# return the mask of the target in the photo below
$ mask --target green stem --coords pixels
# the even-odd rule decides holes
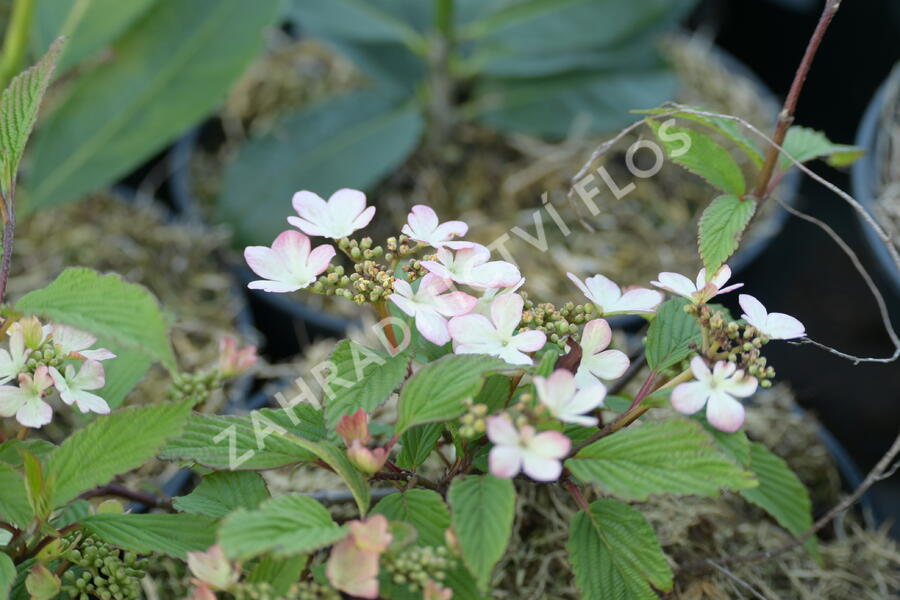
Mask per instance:
[[[23,63],[36,4],[36,0],[15,0],[10,21],[6,33],[0,58],[0,89],[5,89],[10,80],[20,71]]]

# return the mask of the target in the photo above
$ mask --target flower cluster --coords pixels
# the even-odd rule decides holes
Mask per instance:
[[[9,349],[0,349],[0,383],[6,384],[14,379],[18,385],[0,385],[0,417],[14,417],[24,427],[40,428],[52,421],[53,409],[47,400],[56,391],[64,404],[77,406],[82,413],[92,412],[102,414],[111,412],[107,402],[93,392],[105,386],[105,371],[101,362],[116,357],[107,349],[93,347],[96,343],[95,336],[62,324],[43,324],[34,316],[13,323],[8,327]]]
[[[607,392],[605,383],[619,378],[628,370],[630,361],[623,352],[609,348],[612,334],[607,318],[622,315],[641,315],[651,321],[666,292],[689,300],[685,310],[695,316],[704,333],[704,341],[671,394],[673,408],[688,415],[705,408],[708,422],[724,431],[736,431],[743,422],[744,408],[738,399],[748,397],[775,374],[758,350],[771,339],[792,339],[806,334],[800,321],[780,313],[770,313],[752,296],[741,294],[742,321],[731,321],[708,301],[743,286],[729,281],[732,272],[726,264],[709,276],[704,268],[693,280],[677,273],[660,273],[653,285],[662,291],[637,286],[623,288],[600,273],[583,280],[571,273],[567,275],[588,302],[581,304],[568,303],[560,307],[530,300],[520,289],[525,282],[515,263],[492,259],[489,248],[463,239],[469,228],[463,221],[442,222],[429,206],[414,205],[399,236],[386,241],[387,252],[367,238],[357,241],[346,237],[369,224],[376,213],[360,191],[342,189],[326,201],[311,192],[297,192],[292,203],[299,216],[287,220],[303,232],[287,231],[279,235],[272,247],[250,247],[245,252],[248,264],[264,279],[249,286],[278,293],[308,287],[314,292],[342,295],[361,303],[372,302],[386,315],[388,303],[409,317],[422,338],[440,347],[451,342],[453,353],[495,356],[529,374],[535,355],[549,344],[575,350],[549,377],[533,376],[534,393],[522,393],[514,405],[491,413],[486,405],[469,402],[469,411],[461,417],[459,434],[467,439],[484,434],[493,445],[489,453],[489,469],[495,476],[509,478],[521,472],[538,481],[554,481],[561,475],[562,461],[571,451],[572,442],[561,430],[566,426],[595,427]],[[374,475],[386,464],[390,447],[370,449],[366,413],[343,417],[338,429],[347,446],[348,459],[363,473]],[[349,276],[342,265],[330,265],[336,251],[328,244],[313,249],[306,235],[331,238],[354,265]]]

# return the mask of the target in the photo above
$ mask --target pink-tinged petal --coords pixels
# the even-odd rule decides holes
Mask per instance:
[[[557,369],[548,378],[540,377],[534,377],[534,383],[539,400],[556,414],[564,407],[575,394],[576,388],[574,377],[568,370],[562,369]]]
[[[704,267],[700,269],[700,270],[696,278],[695,283],[695,289],[699,290],[703,289],[706,285],[707,281],[706,280],[706,268]]]
[[[29,392],[18,387],[5,385],[0,387],[0,416],[5,417],[13,417],[17,412],[32,396]]]
[[[414,295],[412,288],[408,282],[399,278],[394,281],[394,289],[395,293],[400,295],[410,300]]]
[[[695,378],[699,381],[707,381],[711,378],[712,374],[702,357],[696,356],[692,358],[690,365]]]
[[[710,283],[720,290],[731,277],[732,273],[731,269],[726,265],[722,265],[711,279]],[[704,281],[706,274],[705,269],[702,270]],[[698,288],[703,286],[698,285]]]
[[[81,391],[73,392],[72,391],[61,394],[63,401],[70,405],[74,403],[82,413],[86,414],[91,412],[99,414],[110,414],[110,408],[105,400],[99,396],[86,391]]]
[[[468,230],[468,225],[461,221],[447,221],[437,227],[434,231],[434,239],[448,241],[455,237],[464,236]]]
[[[353,220],[352,225],[354,231],[364,228],[371,222],[376,212],[376,207],[372,206],[367,208],[362,212]]]
[[[517,294],[509,294],[499,296],[494,300],[491,306],[491,319],[500,335],[506,337],[510,336],[519,324],[521,320],[524,304],[523,298]]]
[[[421,310],[416,312],[415,321],[416,327],[425,339],[438,346],[442,346],[451,340],[448,330],[447,320],[443,317],[435,312],[426,310],[421,312]]]
[[[377,514],[370,517],[364,521],[351,521],[348,525],[357,546],[364,550],[378,552],[380,553],[386,551],[388,547],[393,540],[393,536],[389,532],[389,524],[387,518],[383,515]]]
[[[433,273],[427,273],[420,281],[419,287],[416,295],[419,297],[432,297],[442,293],[449,288],[451,284],[451,280],[437,276]]]
[[[355,597],[374,600],[379,596],[379,588],[378,576],[380,552],[365,550],[358,547],[352,534],[334,545],[326,566],[326,576],[331,584],[337,589]]]
[[[458,250],[455,261],[474,266],[482,265],[486,263],[490,260],[490,251],[486,246],[472,242],[471,246]],[[442,252],[448,252],[444,247],[438,250],[439,257]]]
[[[583,389],[576,393],[568,405],[568,411],[574,414],[584,414],[592,411],[603,404],[606,394],[606,388],[602,384],[598,384],[589,388]]]
[[[515,476],[521,470],[522,464],[522,453],[519,447],[506,445],[497,445],[492,448],[489,453],[489,470],[491,474],[497,477],[505,479],[509,479]]]
[[[409,316],[415,316],[417,311],[416,309],[416,305],[407,298],[399,294],[395,294],[388,295],[388,300],[394,303],[402,311]]]
[[[589,296],[590,294],[589,290],[581,280],[571,272],[567,272],[567,276],[585,296]]]
[[[102,388],[105,384],[105,373],[103,365],[97,361],[86,361],[81,367],[77,375],[72,383],[80,389],[87,390],[93,390]],[[54,376],[54,382],[57,380]]]
[[[432,232],[438,227],[439,221],[438,217],[434,210],[430,207],[425,205],[416,205],[412,207],[407,220],[410,227],[414,230]]]
[[[438,313],[447,317],[452,317],[461,316],[470,313],[474,308],[477,303],[477,299],[463,292],[454,292],[440,295],[434,299],[434,306]]]
[[[359,216],[366,209],[366,197],[364,193],[358,190],[347,188],[343,188],[334,192],[330,197],[328,201],[328,205],[329,213],[333,215],[343,215],[355,217]]]
[[[320,223],[326,222],[329,214],[327,202],[317,194],[304,190],[295,193],[292,198],[292,205],[294,209],[300,216],[309,221]]]
[[[747,294],[739,294],[739,303],[744,312],[741,317],[756,328],[765,327],[768,314],[765,308],[759,300],[752,296]]]
[[[511,263],[503,261],[492,261],[475,268],[468,279],[467,283],[473,286],[483,288],[504,288],[516,284],[521,278],[521,274],[518,268]]]
[[[49,370],[49,367],[45,365],[39,365],[35,371],[32,379],[33,384],[37,391],[42,393],[45,390],[49,388],[53,385],[53,380]]]
[[[439,247],[444,247],[449,248],[455,250],[459,250],[463,249],[470,248],[475,245],[473,242],[463,241],[443,241],[439,243]]]
[[[559,419],[563,422],[578,425],[585,427],[593,427],[598,425],[599,421],[596,417],[585,415],[571,415],[566,415],[565,419]]]
[[[493,443],[500,446],[518,446],[520,439],[519,433],[511,421],[506,416],[494,416],[486,418],[486,433],[489,440]]]
[[[744,420],[745,410],[741,403],[725,393],[718,392],[711,396],[707,405],[706,414],[707,419],[712,426],[724,432],[732,433],[738,430],[741,426]]]
[[[606,320],[602,319],[594,319],[586,324],[582,333],[581,344],[582,350],[585,355],[592,355],[608,347],[612,337],[611,328]]]
[[[244,249],[244,254],[245,260],[252,270],[262,278],[275,280],[284,278],[286,275],[286,268],[280,261],[276,253],[270,248],[263,246],[251,246]]]
[[[313,274],[317,276],[327,269],[330,263],[331,259],[335,256],[336,252],[332,246],[327,244],[319,246],[309,253],[307,261],[307,267]]]
[[[452,273],[448,270],[446,266],[436,261],[422,261],[419,263],[429,271],[429,272],[434,274],[441,278],[448,279],[452,277]]]
[[[744,284],[742,283],[737,283],[732,285],[719,289],[718,293],[719,295],[733,291],[740,288],[744,286]]]
[[[320,225],[295,216],[287,216],[287,222],[291,225],[299,229],[307,235],[317,237],[329,237],[330,230]]]
[[[531,453],[526,453],[523,458],[522,470],[527,476],[536,481],[549,482],[556,481],[560,476],[562,469],[562,463],[557,459],[547,458]]]
[[[529,330],[516,334],[512,339],[510,345],[521,352],[534,352],[541,349],[546,344],[546,333],[535,330]],[[529,358],[529,363],[532,361]]]
[[[584,357],[582,361],[582,365],[586,366],[593,374],[601,379],[608,380],[613,380],[623,375],[628,368],[630,362],[627,356],[622,352],[618,350],[607,350],[589,357]]]
[[[622,294],[621,288],[614,282],[601,274],[597,274],[585,280],[585,284],[588,291],[586,295],[597,307],[602,312],[612,312],[614,306],[618,304]]]
[[[656,307],[664,300],[664,296],[659,292],[643,288],[634,288],[626,291],[615,306],[615,312],[653,312]]]
[[[713,368],[713,376],[719,379],[723,379],[732,375],[736,371],[736,366],[734,363],[727,361],[717,361]]]
[[[709,387],[703,382],[696,381],[678,384],[671,393],[671,404],[677,411],[683,414],[693,414],[700,410],[707,401],[710,394]]]
[[[309,238],[305,235],[299,232],[291,230],[287,230],[279,234],[275,239],[272,245],[272,249],[281,262],[286,265],[305,264],[310,252],[311,244]]]
[[[752,396],[756,392],[758,385],[757,379],[751,376],[746,376],[742,371],[738,371],[727,383],[723,389],[730,395],[743,398]]]
[[[782,313],[775,312],[769,314],[766,323],[765,334],[774,339],[780,339],[784,340],[804,337],[806,334],[804,325],[797,319],[789,315]]]
[[[48,404],[36,398],[31,398],[20,407],[16,414],[16,420],[21,424],[27,427],[34,428],[40,428],[52,421],[52,407]]]
[[[702,288],[705,283],[700,284],[700,276],[698,276],[698,281],[697,286],[689,279],[683,275],[677,273],[667,272],[661,272],[658,277],[658,281],[651,282],[652,285],[684,297],[691,298],[698,288]]]
[[[79,355],[85,359],[99,361],[107,360],[116,358],[117,355],[105,348],[100,348],[93,350],[86,350],[79,352]]]
[[[60,346],[64,355],[69,353],[76,352],[87,349],[96,342],[95,336],[83,331],[64,325],[54,324],[51,329],[52,338],[54,343]]]
[[[249,283],[248,286],[249,289],[257,289],[268,292],[275,293],[284,293],[296,291],[302,288],[300,285],[266,280],[257,280]]]
[[[560,459],[566,456],[571,448],[571,441],[568,437],[561,433],[556,431],[544,431],[531,438],[527,444],[527,449],[532,452],[542,457],[554,459]]]
[[[533,365],[533,358],[511,346],[503,346],[498,348],[486,349],[480,353],[491,354],[500,358],[511,365]]]
[[[463,316],[455,317],[449,321],[448,328],[451,336],[457,344],[478,344],[495,337],[496,333],[494,326],[486,317],[478,314],[470,314]]]
[[[590,369],[583,362],[576,371],[575,376],[576,386],[579,388],[588,388],[601,383],[600,379],[591,373]]]

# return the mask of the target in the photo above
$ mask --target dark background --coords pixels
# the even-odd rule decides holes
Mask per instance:
[[[790,218],[781,235],[741,277],[749,288],[760,290],[768,308],[800,317],[812,338],[852,354],[863,356],[888,356],[894,351],[878,315],[876,304],[848,258],[820,229],[799,219]],[[824,131],[835,142],[854,143],[861,118],[876,90],[900,58],[900,0],[844,0],[821,46],[798,105],[795,123]],[[882,456],[900,429],[900,363],[882,364],[873,363],[857,365],[813,347],[773,344],[766,350],[781,379],[790,381],[802,405],[816,414],[843,444],[865,472]],[[781,98],[786,94],[824,3],[819,0],[706,0],[692,17],[694,27],[714,34],[718,44],[745,63]],[[867,269],[875,276],[881,275],[854,214],[842,200],[807,178],[800,188],[799,208],[829,223],[859,254]],[[881,516],[900,522],[900,475],[873,487],[873,496]],[[896,322],[900,320],[900,300],[881,277],[877,280]],[[816,170],[843,189],[850,191],[849,174],[821,166]]]

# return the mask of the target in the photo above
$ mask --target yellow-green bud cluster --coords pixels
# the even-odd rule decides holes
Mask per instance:
[[[421,264],[421,260],[413,259],[404,264],[402,268],[407,277],[410,282],[415,281],[425,276],[429,271]],[[423,260],[436,260],[436,255],[434,256],[429,256],[423,257]]]
[[[59,351],[59,347],[50,339],[43,342],[40,347],[31,351],[28,355],[25,365],[27,370],[32,373],[41,365],[51,366],[60,369],[65,358]]]
[[[133,600],[141,597],[141,580],[145,576],[148,565],[148,559],[139,559],[134,553],[122,551],[92,536],[89,536],[79,541],[74,537],[66,538],[62,557],[73,565],[63,574],[61,591],[71,599],[86,600]]]
[[[566,338],[578,339],[579,325],[588,321],[593,310],[593,305],[576,305],[568,303],[560,309],[549,303],[536,304],[526,299],[525,308],[522,318],[522,326],[544,332],[549,342],[556,344],[562,349],[566,348]]]
[[[338,240],[338,245],[341,250],[355,262],[360,262],[364,260],[372,260],[380,258],[385,254],[384,249],[380,246],[373,246],[372,238],[366,237],[360,240],[350,239],[345,237]]]
[[[389,573],[391,581],[397,586],[406,586],[411,593],[420,592],[430,579],[439,584],[443,583],[449,570],[455,567],[456,561],[447,548],[442,546],[413,546],[393,555],[385,555],[384,560],[384,566]]]
[[[405,235],[399,235],[401,236],[388,238],[386,242],[387,252],[385,255],[385,260],[391,262],[395,260],[404,258],[416,252],[420,246],[418,243],[411,240]]]
[[[277,593],[269,582],[260,582],[258,583],[243,583],[236,585],[232,591],[235,600],[341,600],[341,594],[329,586],[313,582],[302,582],[292,585],[287,593]]]
[[[207,400],[211,392],[222,387],[225,379],[217,369],[209,372],[197,373],[184,373],[176,374],[173,378],[168,391],[169,398],[174,401],[182,401],[190,399],[195,405],[201,404]]]
[[[758,380],[761,387],[767,388],[772,386],[772,380],[776,374],[774,368],[767,364],[767,359],[761,355],[761,348],[770,340],[751,325],[741,325],[737,322],[727,320],[724,313],[712,309],[706,305],[690,305],[685,307],[686,311],[697,316],[700,326],[706,329],[709,342],[715,353],[710,358],[718,359],[725,358]]]
[[[467,438],[472,438],[485,432],[486,426],[485,418],[488,412],[488,406],[484,404],[474,404],[471,398],[466,401],[468,408],[467,412],[460,418],[461,426],[459,432],[460,436]]]

